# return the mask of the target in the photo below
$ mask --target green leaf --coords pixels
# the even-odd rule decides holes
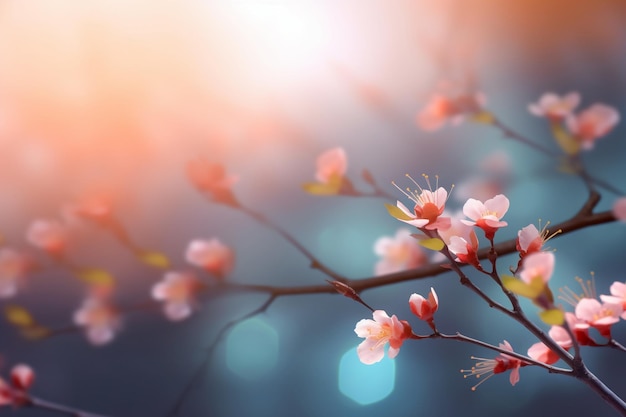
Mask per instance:
[[[545,323],[549,325],[562,325],[565,319],[563,311],[555,308],[556,309],[550,309],[542,311],[539,314],[540,319]]]
[[[86,268],[78,270],[75,274],[77,278],[87,283],[88,284],[102,286],[113,286],[115,282],[114,278],[110,273],[105,270],[97,268]]]
[[[385,206],[390,215],[395,218],[399,220],[412,220],[415,219],[409,216],[400,209],[399,207],[388,204],[385,204]]]
[[[141,251],[137,253],[138,259],[147,265],[157,268],[166,269],[170,267],[170,262],[168,258],[165,254],[159,252],[153,251]]]
[[[503,286],[508,290],[516,294],[527,298],[534,299],[538,297],[542,292],[545,287],[543,281],[539,278],[533,280],[531,284],[527,284],[527,283],[519,279],[512,276],[507,275],[503,275],[502,280]]]
[[[476,123],[491,124],[495,121],[495,119],[494,115],[490,112],[486,110],[483,110],[476,113],[472,114],[470,119]]]
[[[444,243],[441,239],[437,238],[430,238],[428,239],[422,239],[418,241],[419,244],[424,247],[431,250],[435,251],[439,251],[443,249],[444,247]]]
[[[34,325],[35,321],[33,317],[27,309],[18,305],[11,304],[6,306],[4,310],[5,317],[9,323],[19,327],[26,327]]]
[[[557,122],[552,122],[551,127],[552,133],[557,143],[566,154],[570,155],[574,155],[578,153],[580,149],[580,144],[577,139],[568,133],[564,128],[562,124]]]

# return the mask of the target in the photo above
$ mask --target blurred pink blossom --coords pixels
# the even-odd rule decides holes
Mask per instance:
[[[543,117],[556,121],[559,121],[570,115],[579,104],[580,102],[580,94],[577,92],[571,92],[563,96],[558,96],[556,93],[548,92],[542,95],[537,103],[531,103],[528,107],[529,111],[536,116]]]
[[[53,255],[60,255],[66,248],[68,241],[68,229],[64,224],[56,220],[38,219],[31,223],[27,230],[26,236],[28,241],[33,245],[48,252]]]
[[[167,318],[173,321],[178,321],[187,318],[191,313],[195,295],[201,287],[201,283],[193,274],[184,272],[167,272],[164,276],[161,282],[156,283],[152,288],[152,297],[157,300],[164,302],[164,312]]]
[[[381,258],[377,263],[375,267],[375,275],[381,275],[416,268],[425,264],[428,260],[426,255],[408,229],[399,229],[396,233],[394,237],[385,236],[380,238],[375,242],[374,251]]]
[[[87,338],[89,342],[95,345],[103,345],[108,343],[113,340],[115,333],[121,328],[121,319],[118,310],[104,297],[96,297],[92,296],[85,299],[82,305],[74,314],[74,323],[79,326],[84,327]]]
[[[610,132],[620,120],[619,112],[613,107],[600,103],[596,103],[576,115],[570,115],[566,120],[566,125],[568,129],[580,142],[583,149],[588,150],[593,148],[596,140],[604,136]]]
[[[316,166],[317,167],[315,177],[320,182],[326,184],[335,179],[344,177],[347,171],[347,158],[345,150],[339,146],[326,151],[317,157]]]
[[[219,278],[223,278],[232,271],[234,265],[235,255],[233,250],[224,244],[218,238],[206,239],[195,239],[190,242],[186,250],[185,256],[187,261],[191,264],[199,267],[214,275]]]

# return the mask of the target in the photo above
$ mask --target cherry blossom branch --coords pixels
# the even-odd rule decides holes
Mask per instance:
[[[388,274],[358,279],[346,279],[342,282],[348,285],[358,293],[367,290],[397,283],[433,277],[444,273],[449,272],[448,261],[430,264],[414,269]],[[319,285],[288,287],[279,287],[267,285],[245,284],[228,282],[219,284],[224,290],[266,292],[279,296],[324,293],[332,293],[336,292],[333,287],[326,285]],[[554,225],[554,229],[559,229],[563,231],[556,238],[574,231],[597,225],[616,221],[611,210],[587,215],[577,215],[561,223]],[[494,245],[493,249],[500,255],[504,255],[516,252],[516,239],[511,239]],[[479,259],[487,259],[491,248],[479,249],[477,255]]]
[[[418,339],[439,339],[454,340],[479,346],[520,359],[521,361],[530,365],[535,365],[546,369],[551,373],[568,375],[572,375],[572,370],[557,367],[541,362],[535,360],[531,358],[513,351],[510,351],[499,347],[464,335],[458,332],[453,335],[444,334],[439,332],[435,332],[427,336],[416,335]]]

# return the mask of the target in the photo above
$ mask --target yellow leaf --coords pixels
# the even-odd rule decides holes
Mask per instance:
[[[170,262],[167,256],[162,253],[158,252],[150,251],[142,251],[137,253],[137,258],[144,263],[150,266],[162,269],[166,269],[170,267]]]
[[[539,313],[540,319],[545,323],[549,325],[562,325],[565,319],[563,311],[555,308],[555,309],[544,310]]]
[[[87,268],[76,271],[77,278],[87,283],[92,285],[105,286],[113,286],[114,282],[114,278],[110,273],[105,270],[97,268]]]
[[[415,219],[409,216],[400,209],[399,207],[388,204],[385,204],[385,206],[390,215],[395,218],[399,220],[412,220]]]
[[[26,327],[34,325],[35,321],[30,312],[23,307],[16,305],[7,305],[4,310],[5,316],[8,322],[16,326],[21,327]]]
[[[505,288],[512,292],[516,294],[527,298],[534,299],[538,297],[542,292],[545,286],[541,278],[535,279],[531,281],[531,284],[527,284],[527,283],[519,279],[512,276],[506,275],[502,275],[502,282]]]
[[[571,135],[565,130],[562,124],[557,122],[552,122],[551,127],[552,133],[557,143],[566,154],[570,155],[574,155],[578,153],[580,149],[580,143]]]
[[[334,195],[338,194],[340,188],[340,184],[336,185],[337,184],[313,183],[306,183],[302,185],[303,190],[307,192],[314,195]]]
[[[438,251],[442,250],[444,246],[444,242],[441,239],[437,238],[430,238],[428,239],[422,239],[418,240],[418,243],[422,246],[426,248],[434,251]]]
[[[493,123],[495,119],[493,114],[491,112],[484,110],[478,112],[471,115],[471,120],[477,123],[489,124]]]

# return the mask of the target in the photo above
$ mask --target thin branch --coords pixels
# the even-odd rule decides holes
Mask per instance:
[[[209,346],[205,355],[202,361],[186,384],[171,410],[166,415],[166,417],[174,417],[178,415],[187,397],[188,397],[194,386],[204,374],[204,370],[208,364],[216,347],[229,329],[235,325],[247,319],[266,311],[276,298],[276,295],[271,295],[261,306],[239,318],[226,323],[220,330],[213,341]]]
[[[71,407],[47,401],[40,398],[35,397],[27,395],[20,399],[24,401],[23,406],[27,407],[38,408],[70,416],[77,417],[107,417],[100,414],[96,414],[89,412],[84,411]]]

